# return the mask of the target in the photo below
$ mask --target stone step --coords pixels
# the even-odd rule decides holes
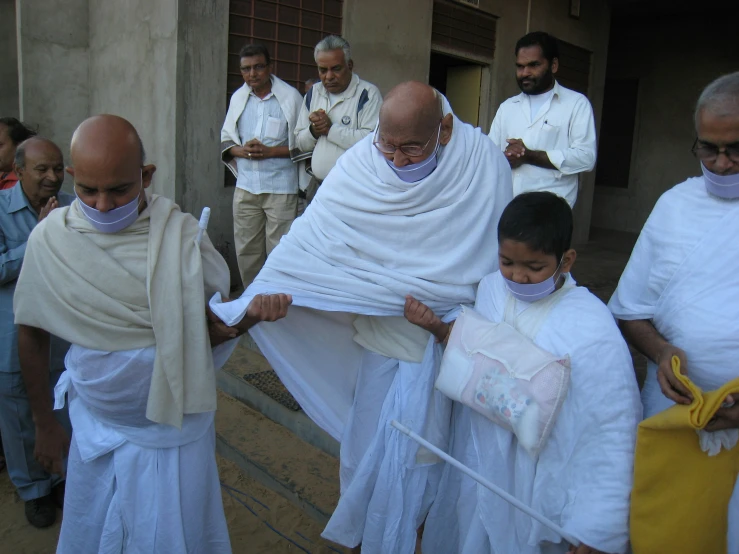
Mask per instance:
[[[246,477],[251,478],[290,501],[308,515],[320,523],[325,524],[331,515],[339,499],[339,464],[336,458],[305,442],[283,426],[264,416],[223,391],[218,391],[218,409],[216,413],[217,454],[237,464]]]
[[[339,456],[339,443],[319,427],[300,409],[290,409],[299,407],[276,377],[268,362],[260,353],[250,337],[246,335],[242,339],[226,365],[217,374],[217,382],[219,389],[293,433],[301,440],[336,458]],[[272,385],[261,390],[245,379],[260,374],[268,378]]]

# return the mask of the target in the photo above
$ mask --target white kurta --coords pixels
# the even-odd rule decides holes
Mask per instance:
[[[714,390],[739,376],[739,268],[734,254],[739,233],[739,201],[721,199],[711,195],[705,189],[703,177],[689,179],[666,192],[657,203],[642,231],[617,288],[608,305],[616,318],[623,320],[651,320],[657,330],[670,343],[684,350],[687,356],[688,375],[693,382],[704,390]],[[657,379],[657,366],[650,360],[642,395],[645,417],[649,417],[673,405],[661,392]],[[729,553],[739,553],[739,480],[729,506]]]
[[[68,462],[63,524],[57,549],[58,554],[163,552],[227,554],[231,551],[222,503],[215,453],[214,412],[185,415],[181,429],[148,421],[145,416],[155,353],[154,347],[112,353],[89,350],[73,344],[65,361],[67,369],[56,386],[57,408],[63,404],[65,391],[69,394],[69,414],[74,429]],[[233,340],[214,349],[216,367],[221,366],[236,346]]]
[[[432,389],[442,350],[431,339],[416,361],[371,351],[355,340],[357,315],[402,318],[405,296],[410,293],[442,315],[449,315],[460,304],[473,302],[478,281],[495,267],[497,256],[496,226],[502,211],[511,198],[510,170],[506,161],[484,134],[455,118],[451,142],[440,151],[438,167],[430,176],[416,183],[404,183],[366,137],[341,157],[312,202],[270,256],[260,274],[240,299],[223,304],[211,303],[212,310],[228,324],[241,320],[254,294],[291,293],[294,301],[285,319],[256,326],[250,332],[273,368],[309,416],[341,443],[341,500],[323,536],[351,548],[361,542],[363,553],[413,553],[417,529],[428,508],[440,470],[436,459],[418,452],[417,444],[387,425],[394,418],[438,445],[447,445],[450,402]]]
[[[641,407],[630,354],[609,312],[601,302],[585,289],[580,287],[556,292],[565,295],[546,317],[534,339],[535,344],[556,355],[570,355],[572,368],[570,388],[548,442],[537,459],[532,458],[518,443],[515,435],[460,404],[454,403],[451,454],[588,545],[608,553],[623,553],[627,550],[629,501],[637,423],[641,420]],[[566,552],[568,547],[560,537],[452,467],[446,466],[435,502],[427,519],[423,539],[423,554],[473,553],[478,554],[536,554]],[[475,310],[493,322],[502,322],[509,293],[500,272],[495,272],[480,283]],[[515,309],[519,314],[531,304],[518,302]]]

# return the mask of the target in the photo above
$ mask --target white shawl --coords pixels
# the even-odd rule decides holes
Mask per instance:
[[[156,346],[156,355],[145,417],[151,421],[181,427],[183,414],[213,411],[216,407],[215,377],[205,314],[205,294],[228,293],[230,277],[227,265],[205,235],[199,246],[195,241],[198,230],[197,220],[183,212],[169,198],[153,195],[147,207],[133,224],[119,233],[107,234],[96,231],[79,208],[77,199],[71,206],[55,210],[31,233],[14,297],[15,322],[43,329],[74,344],[90,349],[112,352]]]
[[[309,416],[337,440],[345,439],[345,429],[356,430],[349,422],[356,393],[376,397],[375,379],[360,391],[356,379],[361,366],[373,376],[379,368],[366,366],[367,350],[355,342],[354,314],[377,316],[402,316],[406,294],[412,294],[442,315],[474,299],[478,281],[497,265],[497,221],[512,196],[511,172],[502,154],[484,134],[455,118],[451,142],[440,151],[438,167],[430,176],[412,185],[399,179],[373,145],[370,135],[345,152],[320,188],[314,200],[269,257],[263,269],[241,298],[223,305],[211,300],[211,307],[229,325],[241,320],[255,293],[292,293],[294,303],[284,320],[255,326],[250,332],[276,372]],[[396,367],[392,386],[376,400],[382,410],[377,429],[358,429],[365,437],[352,439],[367,452],[353,468],[347,468],[342,441],[342,497],[324,536],[349,547],[361,542],[367,553],[412,552],[416,528],[427,509],[430,497],[423,501],[432,466],[417,467],[417,445],[384,425],[389,419],[396,418],[443,447],[449,424],[448,402],[432,391],[441,349],[431,341],[420,364],[387,360]]]
[[[249,97],[252,93],[251,88],[245,83],[232,95],[224,123],[221,132],[221,153],[222,161],[235,177],[239,177],[235,158],[227,152],[233,145],[243,145],[238,130],[238,121],[244,110]],[[300,153],[295,144],[295,128],[301,108],[302,98],[298,90],[272,74],[272,92],[279,103],[288,124],[288,144],[291,157],[294,157]],[[299,163],[299,185],[301,190],[305,190],[310,182],[310,177],[305,170],[305,160]]]

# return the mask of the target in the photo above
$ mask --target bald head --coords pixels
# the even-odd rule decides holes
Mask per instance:
[[[17,148],[14,161],[15,167],[23,170],[26,166],[26,160],[30,157],[32,161],[40,157],[57,160],[59,164],[63,164],[63,158],[62,153],[58,146],[50,140],[42,137],[34,136],[20,143]]]
[[[104,114],[89,118],[81,123],[72,135],[71,150],[72,162],[76,166],[76,158],[97,157],[107,157],[112,156],[117,158],[130,157],[136,158],[139,165],[143,165],[145,161],[145,154],[143,144],[134,126],[127,120],[119,116]]]
[[[415,81],[409,81],[401,84],[393,88],[386,96],[382,105],[379,118],[381,127],[389,132],[400,132],[424,134],[428,135],[439,123],[442,118],[441,102],[437,92],[431,86]]]
[[[62,153],[56,144],[49,140],[41,137],[32,137],[19,144],[16,150],[14,168],[26,196],[34,208],[39,212],[49,199],[57,195],[63,183],[64,177],[64,166]]]
[[[402,167],[427,159],[434,151],[438,145],[445,146],[451,138],[453,125],[453,117],[451,113],[443,117],[441,95],[428,85],[419,82],[411,81],[400,84],[392,89],[386,96],[381,107],[377,140],[379,148],[388,161],[392,161],[396,167]],[[405,152],[422,149],[421,155],[409,155]]]
[[[739,71],[731,74],[725,75],[715,80],[705,88],[699,98],[696,108],[696,123],[698,123],[702,111],[706,111],[720,117],[733,117],[735,118],[739,116]]]
[[[68,171],[75,179],[76,192],[82,201],[100,211],[106,212],[133,200],[137,195],[141,197],[143,207],[145,198],[144,189],[148,187],[155,169],[153,165],[144,166],[144,152],[142,142],[134,126],[127,120],[115,115],[99,115],[90,118],[81,123],[73,135],[70,149],[72,164]]]

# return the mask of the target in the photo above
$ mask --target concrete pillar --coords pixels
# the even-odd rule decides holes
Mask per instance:
[[[11,0],[2,0],[0,4],[0,54],[0,100],[0,117],[19,117],[20,113],[18,82],[18,66],[17,49],[16,18],[15,2]]]
[[[88,63],[89,26],[88,25],[88,0],[16,0],[19,103],[20,116],[25,122],[38,126],[40,134],[58,143],[68,161],[69,143],[74,129],[87,115],[89,110]]]
[[[224,187],[224,166],[220,161],[220,132],[226,112],[226,77],[229,0],[180,0],[178,40],[176,139],[175,157],[177,190],[176,197],[182,208],[198,217],[205,206],[212,208],[208,234],[215,245],[232,267],[232,283],[240,283],[233,243],[232,203],[234,187]]]
[[[177,77],[178,55],[178,0],[126,0],[113,2],[108,0],[90,0],[90,115],[109,113],[126,118],[137,128],[147,151],[147,162],[158,166],[153,182],[153,192],[176,199],[176,108],[179,94]]]
[[[413,80],[428,82],[428,74],[430,58],[433,0],[346,0],[344,4],[343,19],[343,35],[350,42],[355,65],[355,70],[359,76],[375,84],[384,95],[394,86],[404,81]]]

